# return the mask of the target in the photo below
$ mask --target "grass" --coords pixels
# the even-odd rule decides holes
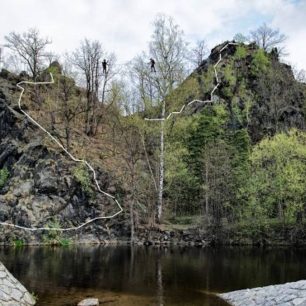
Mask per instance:
[[[47,233],[42,236],[43,243],[47,245],[68,246],[72,244],[72,240],[64,237],[62,232],[56,229],[61,227],[61,225],[58,220],[53,220],[48,223],[47,227],[51,228],[50,229]]]
[[[24,242],[22,239],[17,239],[13,241],[14,246],[18,248],[23,247],[25,243]]]
[[[7,168],[2,168],[4,169],[0,169],[0,189],[5,186],[8,180],[9,176],[9,172]]]

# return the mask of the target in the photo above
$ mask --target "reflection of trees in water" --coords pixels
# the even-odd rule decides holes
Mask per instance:
[[[52,292],[68,290],[64,288],[88,288],[123,293],[129,293],[144,296],[154,297],[158,305],[169,305],[169,300],[182,301],[195,298],[195,290],[214,291],[229,291],[249,287],[253,287],[286,282],[306,278],[306,272],[304,268],[306,263],[306,251],[290,249],[247,249],[229,248],[225,249],[213,248],[200,249],[194,248],[180,248],[115,247],[85,246],[87,247],[55,247],[41,247],[0,249],[0,258],[9,270],[33,292],[48,294]],[[197,299],[206,299],[198,295]]]
[[[159,306],[163,306],[164,304],[164,300],[163,296],[164,292],[163,285],[163,275],[161,259],[161,253],[159,249],[156,258],[156,273],[157,291],[157,298],[158,304]]]

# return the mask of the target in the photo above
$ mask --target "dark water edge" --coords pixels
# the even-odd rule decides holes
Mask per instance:
[[[6,266],[27,288],[31,292],[38,296],[38,306],[72,306],[82,299],[93,295],[103,301],[102,305],[209,305],[223,306],[227,304],[214,296],[215,293],[288,282],[306,279],[306,249],[284,248],[236,248],[232,247],[212,248],[171,247],[164,248],[117,246],[73,246],[69,247],[40,247],[0,248],[0,259]]]

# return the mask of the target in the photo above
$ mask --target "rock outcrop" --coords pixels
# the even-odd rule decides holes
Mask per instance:
[[[99,300],[95,298],[89,298],[85,299],[78,303],[78,306],[98,306],[99,304]]]
[[[34,298],[18,280],[6,269],[4,265],[0,261],[0,306],[31,306],[36,304]]]
[[[45,145],[47,135],[25,117],[18,109],[17,102],[19,92],[14,84],[21,79],[11,80],[0,78],[0,169],[6,169],[9,174],[5,184],[0,187],[0,222],[7,222],[26,227],[70,227],[77,226],[94,217],[114,214],[118,209],[114,202],[97,192],[93,196],[88,194],[76,176],[74,170],[80,163],[73,162],[66,153],[61,151],[59,147]],[[124,216],[117,216],[116,221],[110,220],[96,222],[77,232],[70,232],[64,235],[58,232],[30,232],[0,225],[0,244],[11,244],[17,241],[27,244],[34,244],[53,241],[69,238],[95,243],[121,236],[124,236]],[[99,167],[95,167],[100,185],[105,191],[113,194],[123,192],[110,175]],[[92,181],[92,188],[94,191],[95,185]],[[92,179],[91,172],[89,178]]]
[[[301,280],[301,281],[279,285],[273,285],[269,286],[250,289],[240,290],[223,294],[219,294],[219,296],[234,306],[244,306],[246,305],[253,306],[306,306],[306,280]]]

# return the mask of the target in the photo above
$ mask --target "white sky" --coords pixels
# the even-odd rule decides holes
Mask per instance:
[[[290,54],[286,60],[297,66],[306,70],[306,0],[176,0],[38,0],[0,0],[0,44],[4,44],[4,36],[12,31],[22,32],[31,27],[37,27],[43,35],[53,39],[51,49],[57,53],[61,53],[75,49],[83,38],[95,39],[101,41],[105,50],[116,53],[119,63],[123,63],[129,60],[146,48],[152,32],[152,23],[157,13],[161,13],[172,16],[184,32],[187,40],[191,42],[205,38],[210,48],[224,40],[230,40],[236,32],[246,33],[265,22],[270,26],[278,28],[289,37],[287,44],[287,48]]]

